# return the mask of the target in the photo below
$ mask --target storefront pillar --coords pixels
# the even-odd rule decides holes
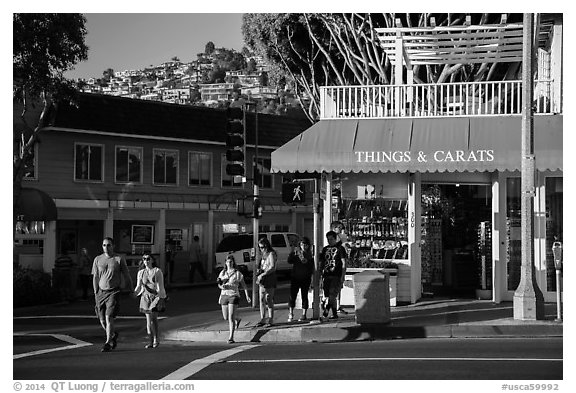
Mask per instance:
[[[43,272],[51,273],[54,266],[57,255],[56,245],[56,221],[45,221],[45,234],[43,252]]]
[[[214,232],[214,211],[209,209],[208,214],[208,230],[206,231],[207,237],[207,250],[208,260],[206,272],[208,276],[211,276],[214,268],[215,261]]]
[[[421,179],[421,173],[418,172],[410,174],[410,178],[408,186],[408,223],[409,221],[408,238],[409,247],[408,262],[410,265],[410,302],[415,303],[421,296],[422,292],[421,269]]]
[[[501,185],[499,172],[493,172],[491,176],[492,204],[492,262],[492,301],[496,303],[501,303],[506,281],[501,278],[505,276],[506,266],[505,250],[501,249],[501,244],[506,235],[505,230],[501,232],[501,228],[506,228],[505,217],[505,200],[504,189]]]
[[[322,231],[320,235],[321,243],[325,246],[327,245],[327,241],[325,237],[326,233],[331,230],[332,214],[332,206],[331,199],[332,189],[333,183],[331,174],[324,174],[321,181],[323,181],[322,187],[324,187],[325,193],[325,199],[323,205],[323,220]]]
[[[154,241],[158,246],[157,252],[159,253],[159,261],[158,261],[160,269],[165,272],[166,270],[165,250],[166,236],[166,209],[160,209],[158,221],[157,219],[156,224],[156,228],[157,228]]]
[[[106,237],[113,237],[114,219],[114,210],[113,208],[109,208],[107,212],[107,216],[104,225],[104,229],[103,238]]]

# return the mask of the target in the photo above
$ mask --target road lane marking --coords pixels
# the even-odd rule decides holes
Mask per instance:
[[[32,356],[70,349],[74,349],[83,347],[93,345],[92,343],[86,342],[67,335],[57,334],[28,334],[14,333],[14,336],[45,336],[53,337],[57,339],[72,344],[66,346],[54,348],[40,350],[19,354],[14,355],[13,358],[14,360]]]
[[[164,380],[183,380],[188,378],[205,368],[215,363],[220,362],[224,359],[238,353],[257,347],[259,345],[244,345],[218,352],[200,359],[197,359],[180,368],[161,379]]]
[[[13,317],[14,320],[19,320],[42,319],[97,319],[97,317],[94,313],[94,315],[57,315],[35,316],[21,316]],[[140,320],[146,317],[142,316],[118,316],[114,319],[119,320],[119,319],[123,320]],[[159,320],[167,318],[166,316],[158,316]]]
[[[323,362],[346,361],[410,361],[523,361],[563,362],[563,359],[531,358],[453,358],[449,357],[441,358],[406,357],[364,357],[360,358],[314,358],[276,359],[257,359],[235,360],[223,360],[219,363],[270,363],[293,362]]]

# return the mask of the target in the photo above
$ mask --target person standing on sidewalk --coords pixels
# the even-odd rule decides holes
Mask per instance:
[[[337,241],[337,235],[333,230],[326,233],[328,245],[323,248],[320,257],[322,277],[322,285],[324,297],[323,308],[323,317],[327,318],[330,309],[332,312],[330,319],[337,319],[337,297],[341,288],[341,279],[343,270],[344,262],[346,258],[346,251],[342,245]]]
[[[199,243],[199,236],[195,235],[193,238],[193,242],[190,246],[190,255],[189,278],[189,282],[192,283],[194,282],[194,276],[197,268],[203,280],[206,282],[207,278],[202,262],[202,250]]]
[[[331,223],[332,230],[336,233],[337,237],[337,243],[343,246],[346,241],[347,243],[348,238],[344,231],[344,225],[339,221],[335,221]],[[343,266],[340,287],[336,301],[337,311],[342,314],[348,314],[341,306],[340,302],[341,296],[341,292],[343,288],[345,279],[346,271],[346,258],[341,262],[343,262]]]
[[[102,352],[107,352],[117,347],[118,332],[115,331],[114,325],[114,321],[119,311],[120,306],[119,302],[121,283],[121,275],[123,275],[126,282],[131,289],[133,286],[126,263],[124,256],[116,254],[113,249],[114,244],[112,237],[104,237],[102,245],[103,253],[95,257],[92,268],[93,282],[93,286],[95,297],[95,310],[101,325],[106,333],[106,341],[102,348]]]
[[[314,262],[311,250],[311,245],[310,241],[307,237],[303,237],[299,244],[299,248],[292,250],[288,257],[287,262],[292,265],[290,289],[288,322],[292,321],[294,317],[294,311],[297,295],[300,290],[302,302],[302,315],[299,321],[303,321],[307,320],[307,309],[309,308],[308,295],[314,269]]]
[[[274,317],[274,295],[277,284],[276,270],[277,264],[277,254],[266,237],[264,237],[259,240],[258,245],[262,258],[257,273],[256,283],[259,285],[260,305],[260,311],[261,319],[257,326],[263,326],[268,327],[272,326]],[[268,314],[268,321],[265,320],[267,310]]]
[[[82,300],[88,300],[88,290],[90,285],[91,279],[91,272],[92,260],[88,253],[87,248],[82,248],[81,253],[78,260],[79,274],[79,279],[82,291]]]
[[[155,261],[150,254],[145,254],[141,257],[144,268],[139,271],[137,277],[137,285],[133,292],[138,296],[141,296],[139,308],[140,312],[145,314],[146,318],[146,327],[150,342],[144,348],[155,348],[159,346],[158,313],[164,310],[163,302],[166,300],[166,293],[164,285],[164,276],[161,270],[157,266]]]
[[[239,304],[240,296],[239,285],[243,287],[248,304],[252,302],[243,276],[237,269],[237,266],[233,255],[227,255],[225,263],[225,267],[220,273],[217,279],[218,286],[221,290],[219,301],[222,310],[223,318],[229,322],[229,335],[228,344],[234,343],[234,332],[240,326],[241,318],[237,317],[237,309]]]

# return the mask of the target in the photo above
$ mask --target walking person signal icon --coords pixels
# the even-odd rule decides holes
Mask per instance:
[[[291,204],[305,204],[306,197],[306,193],[305,184],[301,182],[295,183],[284,183],[282,186],[282,199],[284,203]]]

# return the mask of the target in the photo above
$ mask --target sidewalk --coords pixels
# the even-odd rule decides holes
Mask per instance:
[[[234,337],[236,342],[317,342],[423,338],[505,337],[563,337],[563,321],[555,321],[556,313],[556,303],[545,303],[545,319],[537,321],[521,321],[513,319],[513,302],[495,304],[490,301],[467,299],[421,299],[418,303],[404,306],[391,307],[391,322],[387,324],[360,325],[355,322],[354,308],[346,308],[347,314],[340,314],[338,320],[298,322],[287,322],[288,310],[287,304],[276,305],[274,323],[271,328],[255,327],[260,320],[259,311],[248,307],[240,307],[239,312],[242,321]],[[228,338],[228,322],[224,321],[220,311],[212,311],[168,318],[160,322],[160,330],[164,339],[171,340],[211,342],[226,342]],[[301,316],[301,310],[295,310],[295,320]],[[309,309],[308,318],[312,315]]]

